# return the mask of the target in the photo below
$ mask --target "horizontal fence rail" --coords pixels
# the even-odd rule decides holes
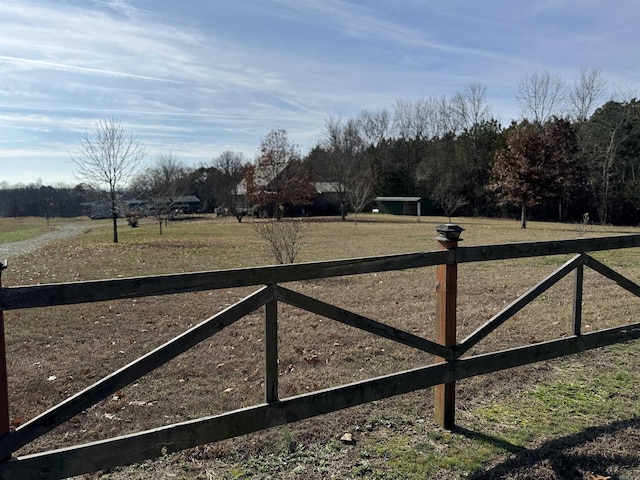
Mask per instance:
[[[454,384],[459,380],[640,338],[640,322],[583,334],[581,330],[583,271],[585,266],[610,279],[635,296],[640,296],[640,286],[587,254],[594,251],[640,247],[640,234],[615,237],[467,247],[457,247],[457,239],[438,238],[442,249],[437,251],[207,272],[27,286],[0,287],[0,321],[5,310],[53,306],[258,285],[258,290],[106,377],[10,432],[0,433],[0,459],[0,479],[61,478],[137,462],[165,454],[429,387],[435,387],[436,420],[448,428],[452,426],[455,405]],[[247,315],[263,307],[265,311],[265,403],[238,410],[87,444],[13,458],[13,453],[91,406],[104,399]],[[283,399],[278,395],[278,303],[284,303],[381,337],[434,355],[435,364]],[[283,287],[281,283],[425,267],[438,266],[438,305],[436,316],[440,320],[436,342]],[[562,254],[577,254],[457,344],[455,337],[455,298],[458,264]],[[571,336],[505,350],[463,357],[472,348],[532,301],[574,271],[573,330]],[[7,412],[1,422],[9,423]]]
[[[426,267],[444,264],[463,263],[589,252],[636,247],[640,247],[640,235],[626,235],[626,236],[544,242],[464,247],[459,247],[454,250],[423,252],[339,260],[214,271],[102,280],[10,287],[0,288],[0,310],[8,310],[93,302],[220,289],[283,283],[298,281]]]

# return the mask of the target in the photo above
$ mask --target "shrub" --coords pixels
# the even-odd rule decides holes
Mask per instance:
[[[127,222],[130,227],[134,228],[139,226],[139,220],[140,216],[137,214],[127,214],[126,216]]]
[[[278,263],[282,264],[295,262],[300,249],[303,231],[303,224],[301,220],[291,221],[287,221],[274,219],[267,222],[258,224],[257,230],[260,237],[266,241],[269,245],[270,249]]]

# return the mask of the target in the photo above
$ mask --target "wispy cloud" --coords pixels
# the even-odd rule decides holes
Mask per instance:
[[[487,84],[492,109],[505,123],[518,114],[514,93],[524,74],[537,70],[557,71],[568,79],[583,66],[600,66],[613,85],[638,84],[640,66],[632,61],[640,35],[636,24],[640,6],[633,0],[621,0],[615,9],[596,2],[583,2],[578,9],[573,2],[554,0],[429,2],[417,0],[373,0],[366,2],[346,0],[245,0],[237,2],[192,2],[125,0],[5,0],[0,5],[0,132],[3,166],[0,176],[8,175],[9,158],[41,159],[46,153],[59,160],[37,163],[37,168],[53,176],[68,168],[65,159],[77,144],[79,133],[107,116],[115,115],[152,147],[152,157],[167,150],[194,163],[208,161],[225,149],[234,148],[251,157],[258,151],[260,139],[272,128],[285,128],[304,151],[317,141],[327,117],[333,115],[352,116],[364,109],[392,108],[395,98],[450,95],[474,80]]]
[[[129,3],[122,0],[93,0],[94,3],[111,9],[120,14],[130,19],[135,20],[139,19],[142,14],[148,14],[152,13],[148,10],[144,10],[133,6]]]
[[[6,56],[0,54],[0,63],[8,63],[29,69],[46,69],[59,70],[74,73],[91,74],[143,80],[150,80],[155,81],[181,83],[170,79],[146,76],[133,74],[111,70],[84,67],[59,63]]]

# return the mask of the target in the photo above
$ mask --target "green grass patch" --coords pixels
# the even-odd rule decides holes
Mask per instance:
[[[52,230],[52,228],[46,227],[40,227],[19,229],[10,231],[0,232],[0,244],[5,243],[12,243],[21,241],[36,237],[44,234]]]
[[[404,434],[395,434],[384,439],[377,438],[373,441],[367,441],[362,448],[361,461],[352,470],[354,475],[383,479],[429,479],[442,470],[462,472],[472,472],[480,469],[492,458],[496,455],[502,453],[501,449],[492,443],[471,438],[461,435],[440,430],[433,430],[423,440],[416,441],[416,435]],[[376,466],[372,465],[372,458],[376,458]]]
[[[633,364],[640,354],[640,345],[637,341],[625,344],[615,345],[598,352],[590,352],[587,359],[572,357],[555,363],[555,379],[520,392],[510,398],[485,405],[464,414],[464,422],[472,429],[493,436],[497,440],[507,442],[519,447],[526,447],[532,440],[575,434],[590,426],[603,424],[640,415],[638,401],[637,386],[640,382],[640,374]]]

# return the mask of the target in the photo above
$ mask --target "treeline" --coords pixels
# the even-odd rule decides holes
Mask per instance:
[[[431,201],[431,213],[458,214],[481,216],[521,216],[524,228],[527,217],[539,220],[572,221],[637,225],[640,221],[640,104],[634,97],[597,103],[604,84],[597,70],[583,71],[572,87],[568,87],[560,78],[546,72],[529,76],[520,86],[519,100],[523,111],[523,119],[504,128],[492,117],[486,99],[484,86],[474,83],[452,98],[398,99],[392,111],[364,112],[352,119],[328,119],[320,145],[313,149],[306,160],[313,171],[347,183],[368,178],[377,196],[420,196]]]
[[[64,185],[55,187],[43,185],[39,183],[24,185],[9,185],[5,183],[0,186],[0,216],[9,217],[35,216],[48,218],[59,217],[73,217],[84,214],[83,204],[94,198],[94,191],[86,185],[78,185],[74,187]]]
[[[529,74],[519,86],[518,100],[522,110],[522,119],[505,127],[496,120],[486,99],[486,86],[474,82],[452,98],[439,97],[398,99],[390,110],[364,111],[354,118],[327,118],[319,143],[303,156],[284,130],[273,130],[263,140],[258,158],[251,162],[238,152],[225,152],[208,165],[186,169],[174,154],[161,155],[154,165],[132,181],[128,195],[169,199],[182,195],[198,195],[203,212],[223,207],[242,219],[237,205],[272,201],[275,197],[278,204],[309,203],[310,183],[330,185],[343,215],[369,208],[375,196],[419,196],[427,200],[425,214],[521,217],[524,226],[527,219],[582,222],[586,217],[593,223],[640,224],[640,104],[632,95],[603,102],[605,83],[597,69],[583,70],[571,86],[549,72]],[[81,204],[95,198],[96,190],[81,184],[73,188],[55,188],[36,185],[9,188],[0,186],[0,215],[74,216],[83,213]]]

